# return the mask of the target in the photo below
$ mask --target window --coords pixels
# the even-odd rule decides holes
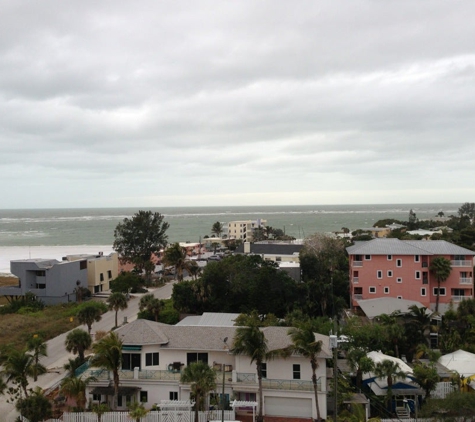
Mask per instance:
[[[191,352],[193,353],[187,353],[187,365],[189,365],[194,362],[200,361],[207,364],[208,362],[208,353],[195,353]]]
[[[384,287],[384,294],[389,294],[390,290],[389,291],[389,287],[385,286],[387,287]]]
[[[455,296],[465,296],[465,290],[463,289],[452,289],[452,294]]]
[[[293,364],[293,379],[301,379],[300,364]]]
[[[374,286],[370,286],[369,289],[369,293],[371,294],[375,294],[376,292],[376,287]]]
[[[152,353],[146,353],[146,366],[158,366],[159,364],[159,354],[158,352],[154,352]]]
[[[398,267],[402,267],[402,259],[397,259],[396,262],[396,266]]]
[[[122,356],[122,369],[125,370],[132,370],[137,367],[140,369],[141,365],[141,355],[137,353],[123,353]]]
[[[387,273],[387,277],[393,277],[393,273],[392,270],[388,270]]]
[[[415,255],[414,258],[414,262],[420,262],[420,255]]]
[[[421,272],[419,271],[415,271],[415,279],[420,279],[421,277]]]
[[[365,255],[364,258],[366,260],[371,260],[371,255]]]
[[[112,279],[112,271],[110,270],[108,270],[108,279]]]
[[[261,370],[262,376],[263,378],[267,378],[267,363],[262,363]]]
[[[387,255],[387,259],[388,261],[392,261],[392,255]]]
[[[45,271],[43,270],[39,270],[41,271],[36,271],[35,274],[37,277],[45,277]]]
[[[446,291],[445,287],[441,287],[440,289],[436,288],[433,289],[433,295],[436,296],[437,296],[437,292],[439,291],[439,296],[444,296],[446,295]]]
[[[276,262],[281,262],[282,260],[283,259],[279,256],[276,257]]]
[[[398,277],[397,279],[397,283],[402,283],[402,281],[403,281],[401,277]]]
[[[178,399],[178,392],[170,391],[169,394],[169,400],[172,400],[177,401]]]
[[[397,299],[403,299],[403,297],[401,296],[397,296]]]
[[[426,288],[424,287],[422,288],[421,289],[421,296],[426,296]]]
[[[95,401],[99,401],[100,403],[101,399],[101,394],[93,394],[93,396],[92,400]]]
[[[84,261],[80,261],[80,270],[88,269],[87,268],[87,260],[82,260]]]
[[[46,284],[44,283],[37,283],[36,285],[36,289],[46,289]]]
[[[100,281],[104,281],[104,274],[102,273],[100,273]]]
[[[354,294],[363,294],[363,288],[361,287],[355,287],[354,290]]]
[[[379,270],[377,272],[377,277],[378,279],[382,279],[383,275],[382,277],[382,272],[383,271]]]
[[[140,391],[140,401],[141,403],[145,403],[148,402],[148,393],[149,392],[141,390],[143,391]]]

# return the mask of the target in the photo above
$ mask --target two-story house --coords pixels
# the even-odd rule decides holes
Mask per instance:
[[[439,296],[439,311],[443,313],[448,309],[450,303],[456,306],[462,300],[473,297],[473,269],[475,252],[445,241],[402,240],[390,238],[383,238],[364,242],[357,242],[352,246],[347,248],[349,260],[350,294],[352,307],[358,307],[359,300],[389,297],[412,300],[419,302],[428,308],[434,310],[436,302],[437,292]],[[441,285],[439,293],[435,275],[430,271],[431,262],[434,258],[439,256],[444,257],[451,261],[452,269],[449,278]]]
[[[181,401],[190,399],[190,385],[180,382],[180,372],[185,366],[197,361],[205,362],[217,370],[217,390],[211,394],[219,404],[221,399],[222,381],[224,377],[224,394],[227,402],[234,400],[250,402],[257,400],[258,386],[255,362],[251,363],[250,356],[230,354],[237,327],[229,326],[177,325],[173,326],[140,319],[115,330],[123,342],[123,362],[120,374],[119,408],[125,409],[127,402],[134,398],[142,401],[147,408],[163,400],[172,400]],[[265,362],[263,374],[263,390],[264,404],[263,412],[266,416],[308,418],[316,418],[314,393],[311,378],[312,373],[309,359],[294,355],[286,359],[280,358]],[[108,372],[95,368],[88,368],[88,375],[96,376],[96,381],[89,383],[87,395],[92,402],[112,401],[112,378]],[[322,351],[318,359],[319,368],[317,374],[318,379],[319,405],[322,417],[326,419],[326,359],[332,357],[328,348],[328,336],[315,335],[323,341]],[[283,349],[292,343],[287,333],[289,327],[264,327],[263,331],[267,340],[269,350]],[[249,409],[235,409],[237,413],[248,414]],[[208,396],[208,405],[212,404]]]
[[[11,273],[18,277],[18,286],[11,286],[0,288],[0,295],[13,297],[24,296],[27,292],[31,292],[47,305],[52,305],[60,303],[65,303],[76,300],[76,296],[75,292],[78,287],[83,287],[87,288],[87,260],[80,260],[72,262],[64,261],[59,261],[55,259],[26,259],[24,260],[14,260],[10,262]]]
[[[67,255],[63,260],[71,261],[86,260],[87,262],[88,288],[92,294],[104,291],[108,291],[110,288],[110,281],[118,277],[119,271],[119,261],[117,252],[113,252],[108,255],[104,255],[101,251],[96,255]]]

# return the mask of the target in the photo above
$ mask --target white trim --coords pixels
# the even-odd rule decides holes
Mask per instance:
[[[396,260],[396,267],[401,268],[402,266],[402,258],[401,260],[400,258]]]
[[[381,270],[377,270],[377,279],[382,279],[383,277],[383,271]]]
[[[446,296],[446,288],[444,287],[440,287],[439,297],[440,296]],[[437,291],[438,287],[433,287],[433,295],[436,296],[437,296],[436,289]],[[442,291],[444,292],[442,295]]]
[[[402,283],[403,282],[402,277],[397,277],[396,282],[398,283]]]
[[[369,294],[376,294],[376,286],[369,286]],[[374,291],[370,291],[373,289],[374,289]]]
[[[388,270],[387,273],[387,277],[393,277],[393,271],[392,270]]]
[[[389,294],[390,292],[390,288],[387,286],[385,286],[384,289],[384,294]]]
[[[423,297],[427,296],[427,292],[426,287],[421,287],[421,296],[425,296]]]
[[[393,259],[392,260],[393,255],[387,255],[387,259],[388,261],[392,261]]]
[[[421,271],[415,271],[415,278],[416,280],[420,280],[421,278]]]

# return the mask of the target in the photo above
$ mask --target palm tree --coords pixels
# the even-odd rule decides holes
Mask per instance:
[[[78,321],[82,324],[87,325],[89,335],[91,332],[92,324],[101,320],[102,316],[101,317],[102,313],[99,307],[96,306],[91,303],[84,307],[80,309],[77,315]]]
[[[184,383],[191,383],[191,390],[195,399],[195,422],[199,422],[199,416],[198,414],[199,410],[203,408],[204,403],[207,393],[216,388],[216,372],[205,363],[200,361],[192,363],[184,368],[180,380]]]
[[[92,411],[97,414],[97,416],[98,422],[101,422],[102,415],[110,410],[109,406],[107,404],[103,403],[92,404]]]
[[[318,341],[315,339],[315,335],[310,325],[306,324],[300,328],[291,327],[288,332],[293,344],[289,348],[290,353],[296,353],[310,360],[312,372],[312,378],[311,376],[314,391],[316,407],[317,421],[320,421],[320,412],[318,396],[318,389],[316,371],[319,367],[317,359],[322,350],[322,341]]]
[[[3,361],[3,373],[6,377],[6,383],[11,382],[16,385],[20,393],[23,392],[25,397],[28,397],[28,392],[27,388],[29,383],[28,381],[28,377],[34,375],[33,367],[34,365],[34,357],[28,353],[11,348],[9,348]]]
[[[85,360],[85,351],[90,348],[92,343],[92,339],[89,333],[79,328],[76,328],[68,333],[65,342],[65,346],[67,351],[78,355],[81,365]]]
[[[200,266],[194,261],[192,261],[190,266],[188,269],[188,271],[191,277],[195,280],[197,280],[198,276],[201,274],[202,270]]]
[[[401,370],[397,362],[385,358],[382,362],[379,362],[375,365],[374,372],[377,378],[382,379],[386,379],[387,383],[388,399],[389,403],[391,403],[392,392],[392,388],[394,381],[399,378],[405,378],[406,374]]]
[[[441,256],[437,256],[432,260],[429,270],[433,272],[437,281],[437,286],[438,286],[437,290],[436,305],[435,312],[438,312],[440,291],[440,287],[441,283],[446,281],[450,275],[452,269],[450,260],[446,258]]]
[[[47,372],[47,370],[45,366],[39,363],[40,357],[47,357],[47,345],[40,336],[36,335],[30,338],[27,342],[27,351],[33,352],[33,360],[32,373],[35,383],[37,380],[39,375],[43,374]]]
[[[84,411],[87,402],[85,390],[86,391],[87,384],[95,379],[92,377],[85,378],[81,377],[71,376],[63,379],[61,383],[61,390],[63,394],[71,398],[75,399],[77,407],[79,411]]]
[[[215,235],[216,237],[220,237],[223,232],[223,224],[218,221],[212,225],[211,233]]]
[[[135,419],[136,422],[140,422],[141,418],[146,416],[149,411],[145,409],[143,403],[136,401],[133,402],[128,404],[129,411],[129,415],[130,417]]]
[[[118,325],[118,311],[121,310],[125,310],[128,306],[127,299],[125,295],[123,293],[119,292],[115,292],[110,295],[107,300],[109,310],[114,310],[115,312],[115,327],[119,326]]]
[[[155,298],[153,294],[145,294],[140,300],[139,304],[139,308],[140,312],[147,312],[154,317],[155,322],[158,322],[160,313],[163,307],[164,302],[157,298]]]
[[[362,379],[364,373],[372,372],[374,369],[374,364],[373,360],[367,357],[367,353],[363,348],[356,347],[348,351],[347,356],[348,363],[352,371],[356,371],[356,386],[359,391],[362,385]]]
[[[122,360],[122,342],[116,332],[112,332],[93,345],[92,349],[94,353],[91,363],[91,366],[100,367],[113,372],[114,396],[113,406],[115,410],[118,405],[119,377],[119,369],[121,368]]]
[[[399,359],[399,341],[404,338],[404,330],[403,326],[399,323],[400,311],[395,311],[389,315],[387,314],[382,314],[377,317],[379,323],[385,327],[385,333],[389,342],[393,345],[394,349],[395,356]]]
[[[248,355],[251,359],[251,363],[255,361],[258,380],[258,399],[259,407],[257,419],[257,422],[263,422],[263,405],[262,382],[262,365],[265,361],[273,358],[281,352],[277,351],[269,351],[266,338],[263,331],[260,330],[258,326],[258,321],[247,321],[250,325],[237,328],[231,352],[237,355]]]
[[[189,268],[192,262],[188,260],[188,257],[185,249],[182,248],[178,243],[174,243],[165,250],[163,258],[163,266],[171,266],[175,268],[175,274],[179,282],[183,280],[183,272]]]

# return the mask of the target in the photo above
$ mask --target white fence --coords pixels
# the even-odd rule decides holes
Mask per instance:
[[[449,382],[439,382],[436,388],[431,394],[432,397],[435,398],[443,399],[444,398],[449,394],[455,391],[456,391],[456,387]]]
[[[141,418],[141,422],[190,422],[194,421],[194,411],[150,411],[145,417]],[[95,412],[73,413],[68,413],[64,413],[62,422],[98,422],[98,416]],[[106,412],[101,417],[101,422],[130,422],[134,419],[129,416],[128,412]],[[221,420],[222,415],[221,410],[215,410],[213,411],[199,412],[199,422],[206,422],[212,420]],[[226,421],[235,420],[234,411],[224,411],[224,418]]]

